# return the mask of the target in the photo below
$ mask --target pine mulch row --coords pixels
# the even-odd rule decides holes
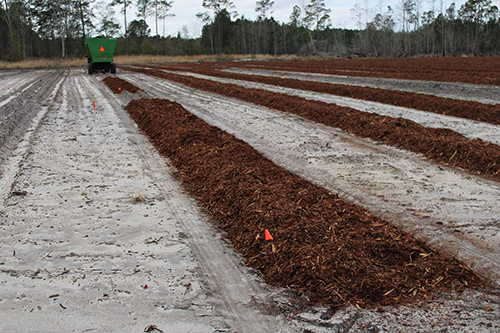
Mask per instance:
[[[335,75],[400,79],[420,80],[442,82],[456,82],[487,85],[500,86],[500,57],[443,57],[441,58],[403,58],[381,59],[354,59],[308,60],[276,61],[258,61],[236,62],[239,67],[258,69],[280,70],[294,72],[321,73]]]
[[[223,72],[221,70],[229,68],[242,67],[242,63],[234,62],[229,63],[212,63],[168,65],[158,65],[154,67],[160,69],[189,71],[201,74],[226,78],[262,83],[296,89],[306,90],[376,102],[430,112],[500,125],[500,104],[495,105],[487,104],[471,101],[465,101],[446,98],[409,92],[366,87],[362,87],[338,84],[334,84],[294,79],[264,76],[260,75],[251,75]],[[266,69],[277,68],[270,66],[266,61]],[[301,68],[305,71],[309,68]]]
[[[139,88],[127,81],[117,77],[113,77],[109,76],[102,80],[112,91],[115,94],[121,94],[122,91],[126,90],[132,93],[134,93],[142,89]]]
[[[274,164],[246,143],[190,114],[179,104],[166,100],[134,100],[125,108],[131,116],[160,152],[172,162],[178,171],[178,175],[187,191],[196,198],[215,222],[223,227],[233,247],[243,255],[247,265],[264,273],[266,282],[273,286],[296,289],[306,294],[312,304],[321,304],[336,308],[351,305],[368,307],[428,299],[441,292],[460,291],[468,287],[487,287],[487,283],[459,260],[442,254],[382,219],[357,206],[345,202],[326,190],[310,183]],[[264,240],[264,230],[268,229],[274,240]]]
[[[358,136],[372,139],[395,147],[422,154],[431,160],[436,161],[445,165],[449,165],[483,175],[495,180],[500,180],[500,146],[477,139],[469,139],[454,131],[447,129],[426,128],[412,121],[402,118],[393,118],[365,112],[322,102],[309,100],[299,97],[256,89],[248,89],[232,84],[224,84],[208,80],[140,68],[130,67],[126,69],[184,84],[193,88],[215,93],[271,108],[284,112],[293,113],[310,120],[341,129]]]

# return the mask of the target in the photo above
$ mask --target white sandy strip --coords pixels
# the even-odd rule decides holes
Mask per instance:
[[[0,245],[1,265],[0,332],[67,332],[71,331],[142,332],[147,325],[156,325],[165,332],[213,331],[216,326],[227,327],[223,320],[215,315],[212,306],[204,295],[202,283],[194,273],[197,265],[182,237],[182,229],[174,219],[143,162],[138,157],[126,131],[111,106],[83,73],[79,75],[71,75],[66,81],[37,133],[30,154],[26,159],[15,184],[15,190],[27,192],[26,196],[12,196],[6,200],[2,217],[2,230]],[[92,108],[92,100],[96,101],[96,113]]]
[[[255,69],[251,70],[233,68],[222,71],[253,75],[257,75],[286,78],[335,84],[377,88],[404,91],[415,93],[421,93],[446,98],[450,98],[469,101],[475,101],[487,104],[491,103],[496,104],[500,103],[500,87],[483,85],[449,82],[444,82],[413,80],[395,79],[368,77],[362,77],[335,75],[316,73],[292,72],[265,70],[259,70]]]
[[[395,118],[400,117],[411,120],[425,127],[434,128],[446,128],[457,132],[469,138],[477,138],[490,143],[500,144],[500,127],[486,123],[455,117],[449,116],[407,108],[400,107],[374,102],[366,101],[345,97],[308,91],[246,81],[214,77],[186,72],[171,72],[173,73],[205,79],[223,83],[230,83],[242,86],[246,88],[253,88],[302,97],[311,100],[321,101],[351,108],[366,112],[378,114]]]
[[[49,71],[43,70],[41,71],[20,72],[16,72],[4,76],[0,76],[0,100],[6,98],[0,103],[0,108],[7,104],[12,100],[31,87],[35,83],[49,73]]]
[[[57,332],[80,331],[115,332],[142,332],[150,325],[155,325],[164,332],[202,332],[225,331],[252,332],[279,331],[274,315],[266,316],[254,305],[256,301],[246,283],[252,277],[241,273],[241,267],[227,267],[222,260],[212,265],[212,276],[206,277],[200,274],[200,263],[193,246],[217,248],[219,258],[232,257],[234,266],[242,263],[212,230],[192,199],[186,196],[171,174],[174,170],[154,150],[143,135],[122,116],[125,112],[104,89],[97,79],[84,74],[83,70],[73,70],[65,81],[36,133],[30,150],[14,182],[13,190],[26,195],[9,195],[0,216],[0,283],[0,332]],[[234,292],[246,287],[247,297],[235,297],[212,288],[205,281],[216,278],[223,284],[230,281],[239,285],[225,287]],[[202,241],[190,240],[191,234],[196,234]],[[185,230],[186,225],[197,230]]]

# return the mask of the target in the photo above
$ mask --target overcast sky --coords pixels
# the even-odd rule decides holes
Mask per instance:
[[[176,36],[179,31],[183,31],[183,25],[191,37],[197,37],[201,33],[202,23],[196,17],[196,13],[208,11],[202,5],[203,0],[174,0],[173,7],[169,12],[176,15],[165,19],[165,30],[163,26],[163,22],[159,22],[159,34],[162,36],[164,31],[166,35]],[[373,9],[378,8],[386,9],[389,4],[392,7],[397,17],[399,7],[402,0],[364,0],[354,1],[324,0],[327,7],[331,9],[331,19],[333,27],[354,29],[357,28],[356,22],[352,17],[351,10],[356,2],[368,3],[368,7]],[[281,23],[290,21],[288,20],[294,6],[300,4],[300,0],[275,0],[274,4],[272,8],[274,18]],[[256,1],[252,0],[233,0],[235,9],[239,16],[244,15],[247,19],[255,20],[257,15],[255,11]],[[136,18],[135,14],[136,10],[135,6],[131,6],[133,7],[128,9],[127,21],[129,22]],[[123,15],[120,14],[120,7],[115,7],[117,19],[122,26],[123,32]],[[155,25],[154,18],[150,17],[147,21],[151,30],[153,36],[155,33]],[[423,11],[429,10],[432,0],[422,0]],[[466,0],[456,0],[456,4],[457,11]],[[444,0],[444,9],[448,8],[453,1],[449,0]],[[440,0],[435,0],[436,12],[440,9]],[[500,0],[493,0],[492,3],[500,8]]]

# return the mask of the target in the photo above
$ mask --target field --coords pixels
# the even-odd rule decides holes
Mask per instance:
[[[223,60],[238,60],[247,59],[262,60],[277,59],[269,55],[207,55],[185,56],[167,56],[145,55],[114,55],[114,61],[118,64],[129,64],[136,63],[140,64],[155,63],[184,62],[213,62]],[[24,69],[43,68],[66,67],[79,67],[87,65],[87,58],[82,57],[80,58],[68,58],[63,60],[59,58],[45,59],[34,58],[16,62],[12,62],[0,61],[0,69]],[[297,59],[298,57],[285,55],[278,58],[282,60],[286,60]]]
[[[40,318],[66,316],[58,323],[72,329],[103,327],[108,331],[131,331],[154,325],[172,331],[392,332],[397,331],[490,332],[500,328],[498,285],[500,278],[500,204],[500,58],[428,58],[422,59],[310,60],[209,62],[119,66],[117,75],[86,76],[83,69],[4,72],[0,79],[9,88],[0,95],[1,135],[2,247],[1,279],[6,291],[0,303],[2,314],[24,323],[29,332]],[[60,326],[48,321],[44,329],[48,331]],[[14,330],[15,324],[3,324],[3,331]],[[264,239],[267,230],[273,239]]]

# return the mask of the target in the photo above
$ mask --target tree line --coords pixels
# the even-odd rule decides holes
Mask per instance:
[[[173,1],[163,0],[0,0],[0,59],[12,61],[41,57],[80,57],[86,54],[85,37],[118,37],[116,54],[148,54],[171,55],[220,54],[269,54],[278,56],[283,54],[347,56],[400,57],[419,56],[498,55],[500,51],[500,21],[498,9],[490,0],[469,0],[459,7],[454,2],[445,7],[444,0],[426,0],[426,9],[422,0],[401,0],[395,8],[384,6],[382,0],[374,7],[370,7],[369,0],[355,3],[351,10],[352,19],[356,22],[357,29],[334,28],[331,21],[331,9],[326,6],[324,0],[305,0],[294,6],[287,22],[279,22],[273,16],[274,0],[257,0],[255,4],[256,20],[250,20],[238,14],[231,0],[200,0],[205,11],[197,14],[197,18],[203,25],[200,37],[191,38],[186,31],[181,31],[175,36],[167,36],[159,30],[159,24],[175,14],[171,12]],[[134,20],[128,20],[133,3],[135,10]],[[147,19],[154,20],[152,28],[147,23]]]
[[[371,20],[364,21],[364,14],[369,10],[358,2],[351,11],[357,19],[358,25],[364,24],[365,28],[359,32],[356,46],[360,53],[380,57],[398,57],[430,55],[434,56],[487,55],[498,55],[500,51],[500,27],[499,10],[497,6],[493,5],[491,0],[469,0],[459,7],[453,2],[447,8],[443,1],[430,0],[430,8],[426,11],[422,11],[422,0],[401,0],[398,13],[388,6],[384,11],[380,9]],[[394,29],[396,22],[400,22],[400,29],[396,33]]]

